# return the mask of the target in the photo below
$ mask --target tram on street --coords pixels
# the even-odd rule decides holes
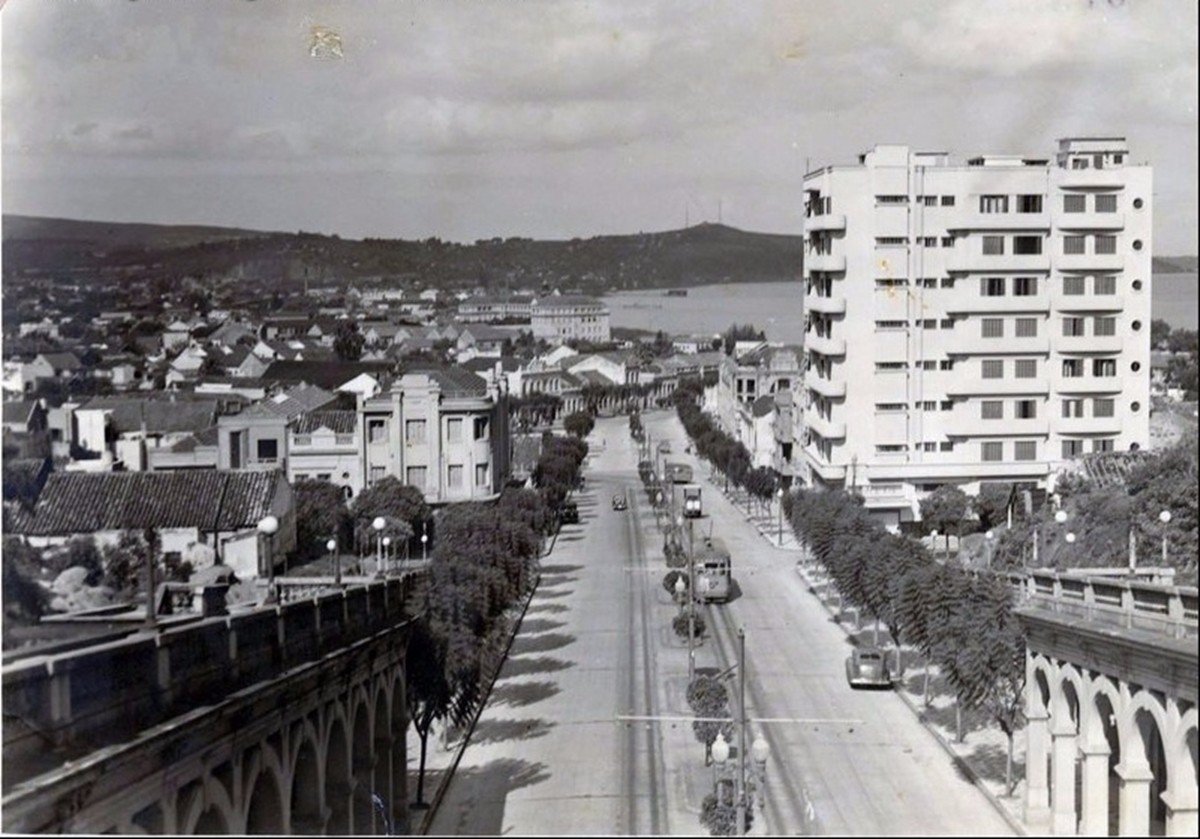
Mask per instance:
[[[732,566],[730,553],[722,540],[710,536],[696,540],[694,557],[697,598],[704,602],[728,602],[732,591]]]

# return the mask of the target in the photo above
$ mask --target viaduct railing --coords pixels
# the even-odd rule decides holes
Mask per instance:
[[[174,625],[168,622],[111,641],[47,655],[30,655],[3,666],[3,789],[105,746],[126,741],[139,732],[231,694],[409,620],[408,600],[423,574],[419,572],[379,579],[345,580],[345,588],[286,586],[285,602],[236,610],[227,615],[189,617]]]
[[[1151,632],[1178,639],[1198,637],[1198,590],[1193,587],[1179,587],[1128,579],[1120,579],[1041,570],[1029,570],[1022,572],[1011,572],[1007,575],[1023,606],[1044,609],[1051,612],[1123,628]]]

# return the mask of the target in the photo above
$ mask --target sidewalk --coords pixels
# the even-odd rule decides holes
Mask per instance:
[[[1013,775],[1016,782],[1012,796],[1005,796],[1005,777],[1007,757],[1007,739],[996,724],[979,713],[968,711],[963,712],[964,743],[955,742],[956,717],[953,696],[934,667],[931,673],[930,706],[924,707],[924,669],[919,653],[904,646],[900,651],[906,676],[896,687],[896,692],[954,760],[959,770],[983,792],[1019,836],[1029,832],[1023,820],[1025,738],[1022,731],[1015,735],[1013,747]],[[857,617],[852,610],[843,611],[835,605],[836,596],[827,577],[807,552],[786,523],[780,541],[776,506],[775,516],[764,515],[752,502],[750,515],[745,516],[771,546],[797,552],[796,570],[807,586],[847,635],[861,643],[873,643],[872,626],[856,627]],[[715,479],[709,483],[745,513],[747,493],[736,488],[725,493]],[[886,635],[882,629],[880,640],[886,646]]]

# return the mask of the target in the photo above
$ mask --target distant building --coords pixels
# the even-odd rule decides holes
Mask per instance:
[[[806,481],[816,486],[843,487],[862,493],[867,507],[890,525],[914,518],[920,497],[942,484],[960,484],[970,491],[987,481],[1032,482],[1048,488],[1060,464],[1081,454],[1133,450],[1149,444],[1152,190],[1150,166],[1132,164],[1124,138],[1061,139],[1053,158],[983,155],[956,166],[944,152],[917,153],[904,146],[877,146],[852,166],[827,166],[805,176],[806,408],[796,413]]]
[[[531,311],[531,328],[535,338],[543,338],[553,344],[565,343],[570,340],[584,340],[595,343],[611,341],[610,324],[610,313],[608,307],[600,301],[593,298],[573,295],[545,296],[534,302]]]
[[[465,323],[491,322],[510,319],[530,320],[533,304],[532,297],[518,296],[482,296],[466,298],[457,304],[457,318]]]

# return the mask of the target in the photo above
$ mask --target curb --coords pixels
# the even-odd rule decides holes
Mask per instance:
[[[452,760],[445,770],[419,825],[415,831],[415,835],[427,835],[447,791],[480,717],[487,706],[494,684],[508,657],[510,651],[527,611],[540,583],[541,576],[539,572],[529,593],[521,607],[520,612],[515,621],[497,667],[490,677],[484,697],[472,718],[465,732]]]
[[[945,739],[942,734],[927,722],[918,708],[902,689],[893,691],[904,702],[920,723],[951,758],[955,766],[963,772],[977,789],[982,792],[992,806],[1018,835],[1029,835],[1028,827],[1002,804],[994,793],[989,790],[972,766],[954,751],[952,744]],[[797,565],[796,572],[802,579],[809,590],[813,590],[814,583]],[[836,617],[824,600],[817,596],[818,601],[830,616]],[[850,629],[839,620],[834,621],[849,638]]]

